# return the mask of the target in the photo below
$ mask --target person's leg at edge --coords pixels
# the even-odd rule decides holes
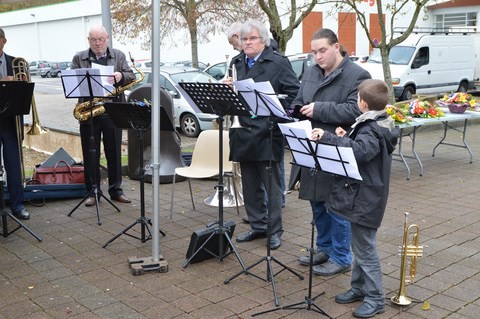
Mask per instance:
[[[310,201],[312,209],[313,217],[314,222],[317,233],[316,242],[316,246],[317,250],[322,251],[326,254],[330,256],[332,249],[332,217],[328,214],[323,201]]]
[[[262,181],[260,177],[261,172],[258,171],[258,167],[255,162],[240,162],[242,174],[242,183],[244,199],[244,204],[247,215],[250,222],[251,229],[256,232],[262,233],[266,232],[265,214],[267,209],[266,198],[266,190],[264,186],[262,186]]]
[[[351,222],[340,217],[331,211],[329,210],[326,212],[331,216],[332,220],[331,228],[332,248],[330,255],[330,260],[343,267],[351,266],[352,261],[352,253],[350,248],[351,244]]]
[[[109,194],[112,199],[115,199],[124,194],[121,187],[122,179],[121,149],[122,133],[122,129],[116,127],[110,118],[104,118],[102,123],[103,131],[103,143],[107,162],[108,176],[108,182],[109,186],[108,188]]]

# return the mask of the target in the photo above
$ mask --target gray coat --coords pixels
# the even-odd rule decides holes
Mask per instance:
[[[312,124],[312,128],[321,128],[327,131],[334,132],[336,127],[340,126],[347,130],[354,123],[356,118],[362,114],[357,105],[357,87],[363,81],[371,78],[370,74],[361,67],[350,61],[349,57],[345,56],[338,68],[326,77],[322,69],[316,64],[307,69],[303,77],[300,89],[297,96],[293,102],[291,107],[306,105],[315,101],[313,116],[311,120]],[[301,173],[299,198],[307,200],[325,201],[330,193],[330,188],[333,181],[333,175],[321,172],[313,174],[311,170],[306,168],[302,168]]]

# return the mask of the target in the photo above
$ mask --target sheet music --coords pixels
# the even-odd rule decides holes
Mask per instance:
[[[62,70],[61,73],[66,97],[70,98],[79,97],[86,97],[90,96],[90,93],[87,79],[85,77],[87,73],[91,76],[92,96],[101,97],[108,95],[113,91],[113,85],[109,84],[105,88],[103,82],[109,77],[104,75],[108,75],[113,76],[113,65],[112,68],[112,72],[103,75],[101,69],[95,68],[85,68]]]
[[[321,167],[323,171],[333,173],[338,175],[347,176],[351,178],[359,180],[363,180],[359,172],[357,163],[352,148],[348,147],[338,147],[338,152],[336,146],[322,144],[318,144],[317,153],[317,157]],[[344,161],[343,166],[340,160],[340,154],[343,161]]]
[[[233,82],[236,91],[244,98],[248,105],[256,116],[269,116],[273,113],[276,117],[283,118],[287,120],[291,120],[286,113],[271,84],[269,81],[261,82],[255,82],[250,78],[243,80]]]
[[[338,147],[333,145],[318,143],[310,139],[312,129],[310,120],[305,120],[291,123],[279,123],[279,128],[285,136],[290,147],[295,163],[301,166],[315,168],[316,164],[312,151],[316,150],[316,157],[319,163],[321,170],[327,172],[360,180],[363,180],[359,172],[357,163],[352,148],[348,147]],[[343,166],[341,160],[343,161]]]
[[[112,76],[113,77],[114,70],[114,66],[112,65],[102,65],[95,63],[91,63],[91,68],[95,69],[99,69],[101,75],[111,75],[111,77],[107,76],[102,76],[101,78],[100,76],[102,85],[109,91],[112,92],[114,88],[114,85],[109,82],[109,78],[110,80]]]

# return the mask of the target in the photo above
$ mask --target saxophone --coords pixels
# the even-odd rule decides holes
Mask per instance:
[[[73,111],[73,115],[76,119],[80,121],[84,121],[88,120],[91,116],[95,117],[104,113],[105,113],[104,102],[110,97],[120,94],[126,90],[142,82],[144,78],[144,73],[135,67],[134,59],[129,55],[132,62],[133,68],[139,73],[139,77],[135,80],[124,86],[119,87],[113,90],[112,94],[109,94],[108,96],[100,98],[94,98],[92,101],[92,110],[90,110],[90,100],[82,103],[77,103]]]

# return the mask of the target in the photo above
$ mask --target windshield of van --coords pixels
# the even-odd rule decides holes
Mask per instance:
[[[415,47],[403,46],[395,46],[390,50],[389,60],[390,64],[395,64],[404,65],[408,64],[415,50]],[[381,58],[380,50],[376,47],[368,59],[368,62],[373,63],[381,63],[382,59]]]

